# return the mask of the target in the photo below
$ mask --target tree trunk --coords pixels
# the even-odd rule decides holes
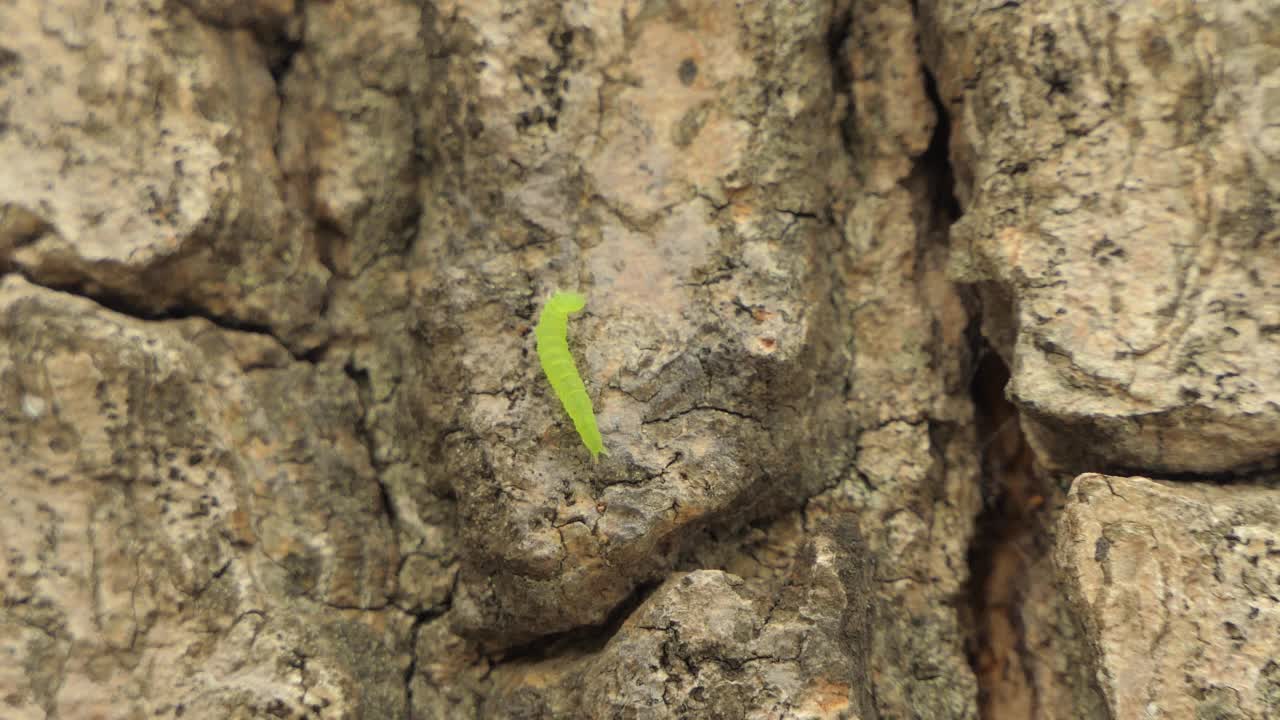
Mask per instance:
[[[1280,0],[1148,2],[896,0],[654,1],[13,0],[0,6],[0,718],[76,718],[1280,718]],[[608,451],[595,464],[540,368],[532,327],[554,290],[583,292],[587,309],[569,317],[568,343]]]

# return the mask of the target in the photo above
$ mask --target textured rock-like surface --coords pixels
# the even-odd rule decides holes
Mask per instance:
[[[125,2],[112,4],[77,2],[9,2],[0,7],[0,129],[0,264],[0,269],[16,268],[40,282],[113,299],[152,316],[172,312],[211,314],[239,324],[270,326],[294,348],[307,349],[323,339],[317,322],[330,272],[322,265],[310,236],[310,219],[287,199],[275,148],[280,104],[271,71],[275,53],[257,39],[265,35],[283,46],[293,31],[286,2],[260,3],[222,17],[231,27],[205,23],[182,3]],[[214,3],[193,3],[206,10]]]
[[[869,4],[854,25],[848,8],[821,2],[658,6],[526,4],[513,13],[484,2],[463,4],[423,22],[429,45],[457,49],[433,64],[432,82],[454,115],[431,113],[430,156],[464,171],[430,175],[437,188],[423,211],[433,221],[411,253],[414,321],[430,347],[428,422],[444,439],[423,462],[427,487],[452,486],[459,502],[464,560],[449,618],[451,629],[495,652],[548,635],[601,623],[636,589],[675,568],[707,568],[702,551],[755,517],[772,516],[823,490],[811,513],[857,515],[879,573],[870,602],[877,632],[867,643],[873,691],[881,713],[971,717],[976,692],[955,607],[966,579],[965,550],[977,499],[965,372],[967,312],[946,276],[939,191],[923,160],[936,123],[918,58],[910,2]],[[571,325],[570,337],[612,455],[592,466],[538,372],[529,328],[547,292],[559,286],[587,290],[589,311]],[[436,668],[417,697],[448,697],[451,668]],[[531,680],[525,693],[558,693]],[[454,637],[432,624],[430,637]]]
[[[265,712],[319,712],[326,717],[390,716],[404,706],[403,665],[394,653],[409,625],[408,618],[372,616],[359,610],[385,606],[394,586],[396,551],[365,450],[353,430],[360,406],[352,383],[339,372],[317,372],[265,336],[222,330],[203,320],[146,322],[102,310],[91,302],[8,277],[0,281],[0,457],[5,458],[0,501],[0,711],[5,718],[166,716],[256,717]]]
[[[444,44],[469,50],[440,68],[451,106],[467,109],[435,136],[443,151],[466,139],[471,187],[433,197],[437,222],[414,253],[439,272],[418,303],[442,377],[457,377],[466,393],[440,396],[432,407],[463,410],[440,426],[458,426],[440,452],[459,496],[470,550],[453,607],[458,629],[498,646],[603,620],[636,586],[661,575],[708,525],[731,525],[847,480],[853,449],[842,442],[860,427],[877,426],[867,444],[891,454],[902,448],[928,448],[926,414],[960,417],[929,368],[933,301],[954,320],[965,316],[937,264],[931,276],[916,265],[932,218],[912,215],[912,199],[928,196],[923,182],[911,190],[895,188],[914,167],[893,142],[893,167],[874,172],[883,197],[853,209],[858,192],[837,127],[847,99],[832,90],[836,69],[825,57],[827,34],[840,32],[848,18],[817,2],[737,9],[720,3],[694,3],[680,12],[607,5],[584,10],[537,3],[501,16],[481,2],[435,20]],[[540,377],[527,330],[545,294],[555,287],[586,287],[589,311],[569,331],[612,455],[592,467]],[[917,154],[928,147],[933,116],[916,116],[908,129],[891,126]],[[933,508],[895,519],[902,544],[926,535]],[[918,105],[928,107],[920,73],[899,81]],[[883,495],[885,515],[900,509],[915,485]],[[848,322],[858,305],[883,296],[886,306]],[[872,81],[885,74],[878,66],[867,69],[867,93],[894,94]],[[888,456],[875,472],[893,475],[898,469]],[[773,77],[768,93],[759,92],[763,72]],[[900,332],[884,339],[876,334],[890,324]],[[867,348],[849,351],[855,334]]]
[[[608,636],[637,593],[678,570],[699,581],[643,607],[682,616],[715,652],[734,659],[743,642],[715,620],[725,611],[767,636],[798,599],[822,594],[853,551],[869,577],[844,615],[870,630],[832,666],[774,656],[736,701],[764,712],[795,700],[808,713],[972,717],[975,691],[958,612],[977,493],[967,388],[967,311],[944,271],[945,192],[928,152],[938,123],[920,65],[910,2],[690,4],[580,3],[200,2],[7,4],[0,80],[26,100],[5,105],[0,144],[19,161],[0,171],[1,268],[154,319],[145,323],[11,281],[14,294],[77,307],[48,317],[50,337],[83,337],[136,411],[111,419],[113,445],[65,471],[53,455],[27,458],[12,513],[26,515],[46,476],[62,477],[67,517],[96,506],[101,483],[131,492],[148,484],[98,476],[168,475],[171,461],[219,468],[221,484],[200,490],[209,514],[170,538],[159,521],[121,516],[147,554],[114,553],[110,573],[166,573],[177,562],[199,587],[235,589],[221,609],[248,636],[221,646],[227,662],[206,664],[208,687],[259,679],[242,707],[265,707],[283,692],[295,710],[316,702],[241,658],[261,652],[258,625],[298,619],[274,635],[304,689],[325,672],[329,714],[364,711],[343,683],[366,673],[338,647],[317,649],[300,629],[361,621],[373,634],[332,633],[365,658],[384,653],[364,698],[382,697],[389,671],[421,716],[499,713],[488,699],[501,676],[505,695],[548,707],[583,707],[644,657],[634,629]],[[613,455],[593,468],[540,377],[528,330],[547,291],[581,287],[591,303],[570,334]],[[137,651],[114,677],[147,686],[138,707],[227,708],[230,698],[150,676],[175,661],[152,627],[166,627],[180,649],[195,606],[141,595],[146,622],[114,619]],[[82,682],[78,665],[49,680],[23,674],[22,710],[60,701],[58,678]],[[826,609],[802,619],[815,653],[848,640]],[[562,685],[538,680],[576,653],[611,663]],[[63,412],[69,436],[92,438],[106,411],[89,403]],[[811,530],[826,523],[863,529],[857,551]],[[713,678],[689,667],[679,676],[689,704]],[[14,643],[5,647],[23,667],[44,663],[38,647]],[[199,320],[153,322],[162,315],[196,315],[260,333],[229,332]],[[144,381],[157,353],[175,367],[164,383]],[[50,635],[93,648],[106,642],[87,630]],[[91,596],[73,595],[62,612],[94,612]],[[34,373],[50,361],[22,354],[11,363]],[[34,544],[44,527],[26,526],[12,547]],[[809,543],[829,566],[820,573],[799,549]],[[707,606],[697,600],[727,587],[739,595]],[[63,426],[25,430],[28,445]],[[35,334],[15,311],[14,337]],[[46,572],[24,551],[23,574]],[[13,391],[12,418],[28,411]]]
[[[747,580],[715,569],[672,575],[637,607],[598,653],[570,653],[553,661],[507,663],[494,671],[494,693],[490,701],[513,717],[758,718],[839,718],[874,717],[870,685],[857,680],[867,675],[869,585],[868,558],[848,526],[843,532],[818,531],[799,553],[778,594],[759,594]],[[537,685],[555,684],[557,692],[536,691]]]
[[[1112,717],[1207,718],[1268,718],[1280,713],[1280,488],[1259,486],[1221,487],[1089,474],[1077,478],[1071,491],[1055,555],[1074,609],[1087,629]]]
[[[14,0],[0,17],[0,469],[0,611],[0,717],[164,715],[472,718],[541,716],[975,718],[981,708],[1041,717],[1101,709],[1082,632],[1045,579],[1056,498],[1032,481],[1021,486],[1024,533],[970,583],[975,517],[983,507],[978,455],[993,505],[1017,471],[1038,482],[1037,465],[1199,470],[1241,467],[1276,454],[1274,161],[1266,108],[1275,13],[1256,3],[972,3],[818,0],[752,2],[287,0],[92,3]],[[540,374],[529,330],[547,293],[580,288],[590,302],[569,333],[611,454],[593,466]],[[1013,392],[1033,441],[1009,459],[977,439],[970,388],[978,309],[986,336],[1013,365]],[[983,676],[1021,674],[1005,701],[980,688],[969,657]],[[956,287],[948,267],[981,284],[981,306]],[[932,97],[921,46],[951,123]],[[957,248],[946,236],[961,209]]]
[[[964,216],[953,232],[956,267],[965,280],[983,282],[984,330],[1013,370],[1009,393],[1023,410],[1023,424],[1044,463],[1070,471],[1106,468],[1143,468],[1158,472],[1216,472],[1261,462],[1280,454],[1280,201],[1280,133],[1274,115],[1280,93],[1280,4],[1243,0],[1206,3],[958,2],[921,2],[927,43],[942,99],[953,119],[951,152]]]
[[[832,192],[824,177],[809,172],[823,153],[841,160],[822,34],[831,21],[826,3],[805,3],[784,14],[765,4],[744,13],[721,3],[698,3],[677,14],[610,2],[584,7],[543,2],[500,13],[498,3],[474,3],[436,21],[446,39],[469,49],[445,67],[449,105],[467,110],[448,122],[473,145],[460,160],[469,168],[468,187],[433,198],[440,227],[429,229],[417,251],[426,267],[442,269],[421,294],[421,316],[442,366],[462,384],[433,401],[444,409],[462,408],[442,458],[458,495],[469,551],[454,601],[454,619],[462,629],[496,648],[587,624],[597,624],[640,583],[658,578],[705,525],[753,517],[779,502],[792,504],[837,481],[849,450],[829,441],[846,427],[833,339],[841,331],[827,298],[833,279],[814,260],[839,241],[825,212]],[[593,467],[540,374],[528,328],[546,295],[555,288],[582,288],[588,296],[588,315],[575,319],[569,332],[611,455]],[[756,78],[764,63],[773,63],[778,89],[762,97]],[[813,445],[833,452],[802,452]]]
[[[848,97],[836,97],[849,111],[842,124],[847,150],[857,162],[849,192],[832,209],[840,219],[843,247],[836,261],[846,322],[851,325],[848,403],[857,440],[851,476],[809,505],[807,518],[855,513],[873,563],[867,659],[875,701],[874,717],[975,718],[977,687],[963,647],[972,630],[961,621],[969,572],[966,555],[980,504],[976,444],[969,390],[968,311],[946,274],[945,231],[952,218],[938,136],[938,118],[928,96],[912,2],[854,3],[833,30],[846,33],[836,55],[838,78],[850,78]]]

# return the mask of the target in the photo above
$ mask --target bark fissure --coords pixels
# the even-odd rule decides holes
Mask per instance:
[[[1037,511],[1044,506],[1047,492],[1035,470],[1034,458],[1020,430],[1016,409],[1004,398],[1004,388],[1010,374],[994,352],[984,352],[973,380],[973,395],[979,426],[980,451],[982,455],[983,509],[979,515],[969,553],[970,571],[969,608],[974,620],[970,659],[979,684],[978,708],[982,718],[1009,717],[1012,708],[1038,716],[1040,700],[1020,607],[1028,593],[1029,565],[1037,559],[1026,553],[1047,550],[1046,531],[1036,518]]]
[[[88,300],[108,311],[134,319],[150,322],[178,321],[197,318],[202,319],[223,330],[264,336],[272,340],[289,353],[293,360],[315,365],[317,358],[323,355],[323,347],[300,352],[286,344],[279,334],[269,326],[243,321],[213,313],[204,308],[189,304],[178,304],[162,310],[149,309],[111,291],[90,292],[80,283],[61,283],[49,282],[25,270],[10,268],[3,275],[13,274],[39,287]]]
[[[615,606],[604,622],[597,625],[585,626],[541,637],[527,643],[509,648],[490,658],[492,667],[515,661],[528,660],[543,660],[572,653],[590,654],[599,652],[618,632],[626,621],[661,584],[663,580],[659,579],[638,584],[622,601]]]

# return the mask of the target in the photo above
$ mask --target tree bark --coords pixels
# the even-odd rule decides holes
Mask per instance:
[[[1280,474],[1280,69],[1280,5],[1274,0],[1150,3],[839,0],[529,2],[18,0],[0,6],[0,528],[0,717],[647,718],[1280,718]],[[538,366],[532,327],[553,290],[582,291],[588,301],[567,332],[608,452],[593,464]]]

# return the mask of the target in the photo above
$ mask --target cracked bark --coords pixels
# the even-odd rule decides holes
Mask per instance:
[[[1155,707],[1170,717],[1266,716],[1278,703],[1271,584],[1277,391],[1274,148],[1263,114],[1276,16],[1237,2],[1156,7],[892,0],[656,4],[327,2],[19,3],[0,11],[0,189],[0,658],[0,716],[496,717],[1123,717]],[[538,372],[528,325],[554,288],[585,290],[589,309],[569,337],[613,455],[593,467]],[[1208,672],[1161,684],[1186,657],[1227,646]],[[997,362],[978,363],[985,341],[1012,370],[1007,403]],[[1174,483],[1074,474],[1085,470],[1159,476]],[[1151,522],[1174,508],[1194,509],[1191,523]],[[1149,673],[1135,647],[1156,648]]]

